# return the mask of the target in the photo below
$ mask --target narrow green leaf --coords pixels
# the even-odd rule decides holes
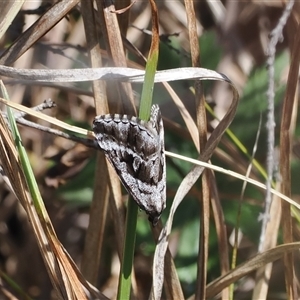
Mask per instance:
[[[40,192],[28,157],[25,149],[23,146],[22,142],[15,119],[12,109],[7,105],[7,112],[8,120],[15,143],[20,158],[20,162],[22,166],[33,202],[38,214],[45,212],[45,209]],[[5,87],[2,81],[0,81],[0,92],[4,99],[9,100],[9,98]]]
[[[119,281],[118,299],[123,300],[130,299],[131,283],[131,277],[133,262],[135,246],[137,219],[138,207],[134,202],[132,198],[129,199],[126,221],[125,243],[124,248],[123,256],[121,264],[121,269]],[[150,0],[152,11],[152,34],[153,32],[151,47],[146,66],[145,79],[142,92],[139,113],[139,118],[143,120],[148,121],[150,117],[154,84],[154,80],[157,66],[159,51],[159,45],[158,22],[157,9],[154,1]]]

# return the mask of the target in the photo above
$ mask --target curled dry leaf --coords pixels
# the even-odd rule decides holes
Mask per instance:
[[[145,74],[144,70],[129,68],[120,68],[116,67],[108,68],[93,68],[71,69],[21,69],[0,65],[0,75],[21,80],[35,81],[40,82],[76,82],[100,80],[126,81],[131,82],[140,83],[144,82]],[[224,75],[215,71],[203,68],[196,68],[188,67],[186,68],[179,68],[157,71],[155,77],[155,82],[171,81],[192,79],[211,80],[220,80],[230,82],[230,80]]]
[[[137,69],[123,68],[92,68],[64,70],[33,70],[17,69],[0,65],[0,74],[4,76],[20,79],[32,80],[46,82],[70,82],[87,81],[100,79],[105,80],[113,80],[135,82],[143,82],[144,78],[145,72]],[[208,161],[213,153],[225,131],[232,121],[235,114],[238,102],[238,92],[226,76],[217,72],[211,70],[200,68],[179,68],[156,72],[155,78],[155,82],[171,81],[188,79],[211,80],[218,80],[227,82],[231,85],[233,94],[233,99],[228,111],[224,117],[212,133],[199,159],[203,161]],[[161,294],[163,282],[164,258],[168,243],[167,238],[171,230],[174,213],[180,203],[202,173],[205,168],[201,166],[196,166],[191,171],[183,180],[176,194],[168,221],[160,236],[158,245],[155,252],[153,273],[154,271],[153,281],[152,298],[159,299]],[[5,104],[10,105],[10,103]]]
[[[168,244],[168,237],[171,231],[173,221],[173,217],[177,208],[183,199],[198,179],[205,168],[201,166],[197,166],[192,168],[188,175],[184,178],[179,187],[176,194],[171,208],[169,217],[165,226],[160,235],[158,244],[155,251],[153,267],[153,278],[152,299],[160,299],[162,291],[163,281],[164,259]],[[213,153],[225,131],[233,120],[237,108],[239,96],[237,91],[231,82],[224,76],[218,74],[217,78],[204,77],[199,80],[207,79],[222,80],[231,84],[233,95],[233,100],[226,114],[212,133],[204,149],[199,158],[199,160],[208,161]]]

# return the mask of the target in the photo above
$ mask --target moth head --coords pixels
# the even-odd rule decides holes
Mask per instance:
[[[157,214],[159,215],[149,215],[148,220],[153,224],[151,225],[156,226],[160,218],[161,214]]]

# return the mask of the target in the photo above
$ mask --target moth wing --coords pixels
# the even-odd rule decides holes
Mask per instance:
[[[166,188],[165,183],[166,179],[165,169],[166,171],[164,148],[164,133],[162,120],[158,105],[153,105],[151,111],[151,116],[148,122],[142,121],[135,117],[128,118],[128,115],[107,115],[95,117],[93,128],[100,148],[105,151],[106,156],[115,169],[127,191],[131,194],[141,209],[145,210],[153,224],[157,222],[166,204]]]

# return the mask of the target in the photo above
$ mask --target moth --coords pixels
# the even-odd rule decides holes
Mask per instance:
[[[116,114],[112,115],[111,114],[96,116],[93,123],[93,129],[99,148],[105,152],[106,157],[115,169],[121,181],[126,189],[132,196],[140,208],[147,213],[152,224],[156,225],[166,204],[166,169],[164,147],[164,129],[160,110],[158,105],[153,105],[151,109],[151,115],[149,121],[143,121],[136,117],[132,116]]]

